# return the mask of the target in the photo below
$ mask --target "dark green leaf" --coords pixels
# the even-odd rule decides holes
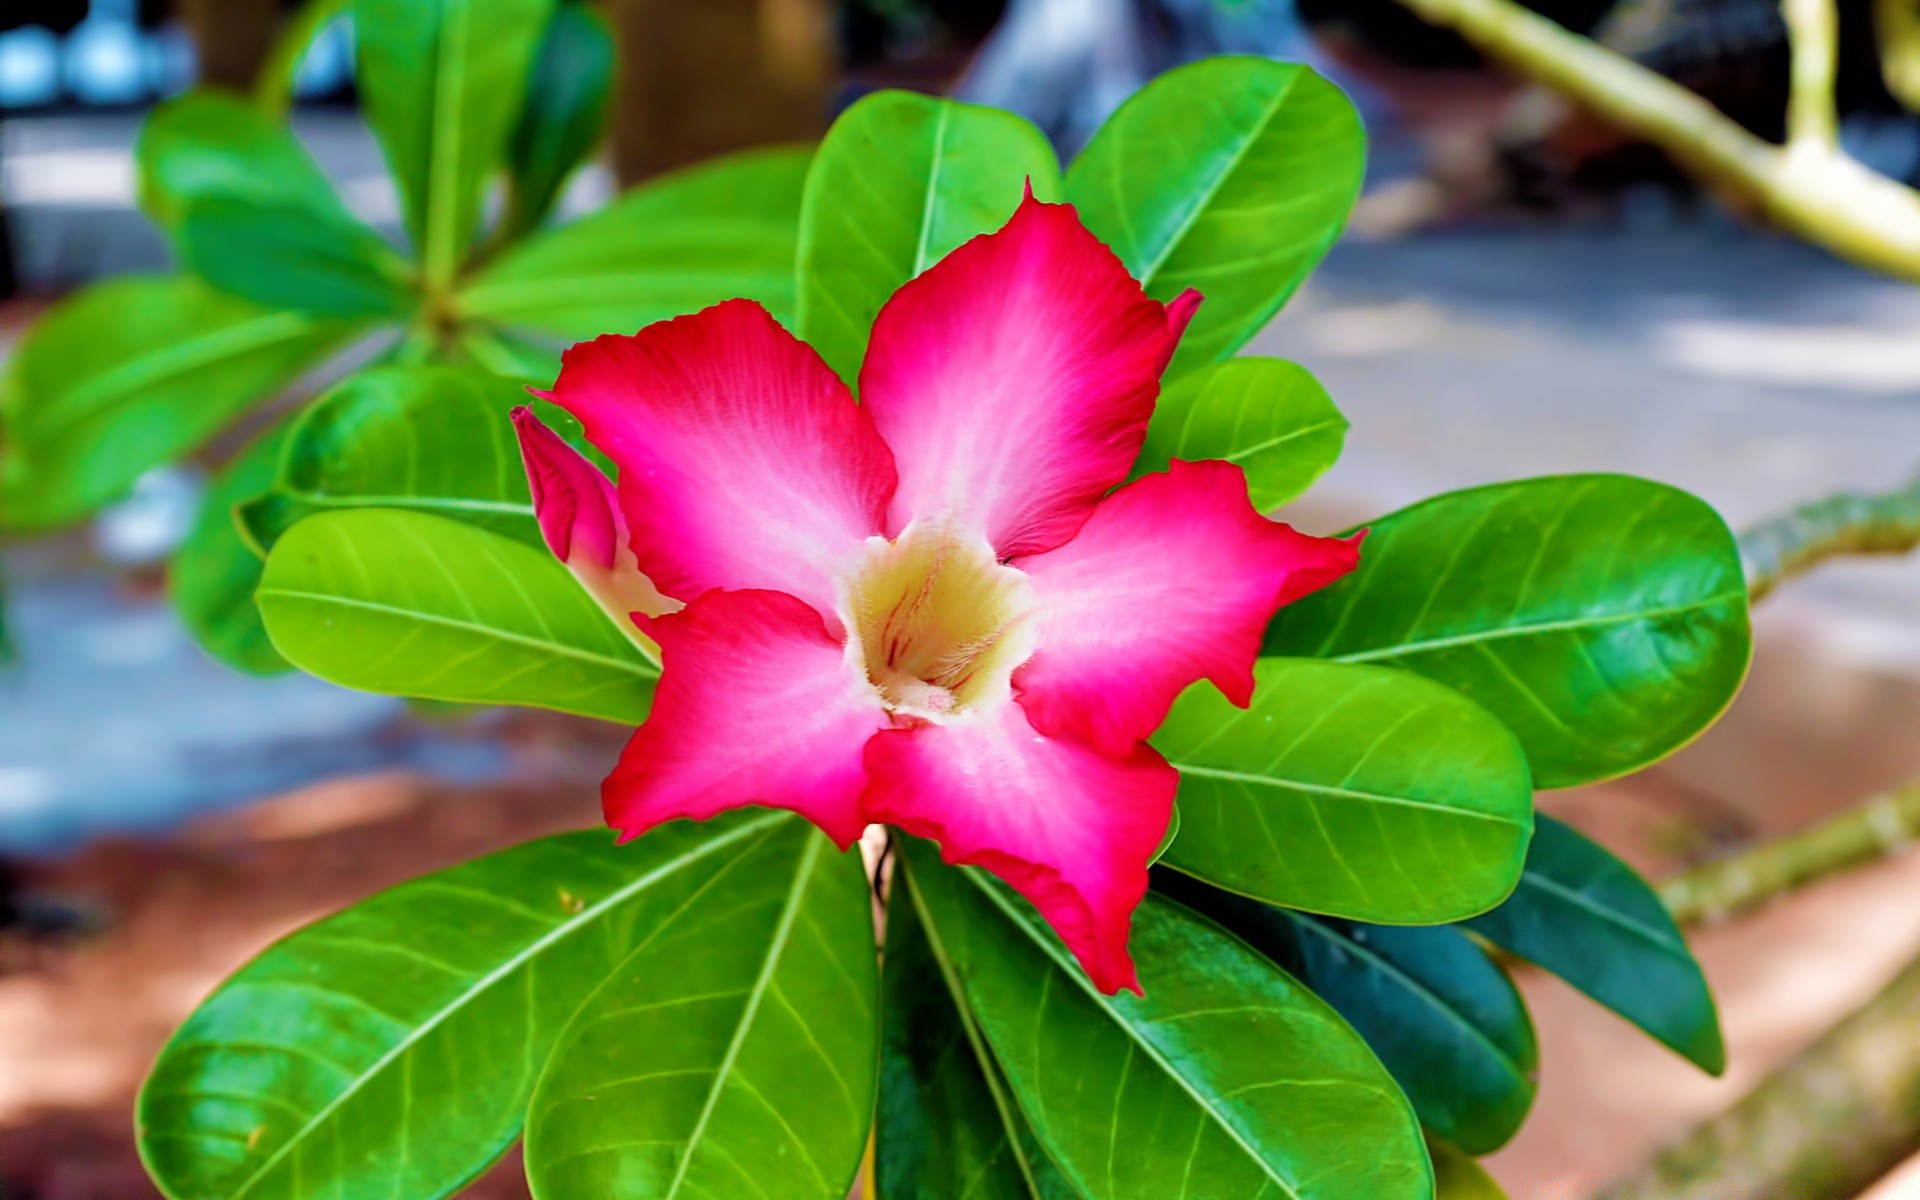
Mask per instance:
[[[1263,327],[1331,247],[1358,196],[1365,163],[1365,133],[1353,106],[1338,89],[1307,67],[1259,58],[1220,56],[1168,71],[1116,110],[1070,167],[1065,192],[1092,231],[1110,244],[1153,297],[1165,301],[1193,286],[1206,296],[1169,369],[1169,378],[1232,353]]]
[[[1430,1140],[1429,1145],[1436,1176],[1437,1190],[1436,1200],[1507,1200],[1507,1195],[1499,1186],[1471,1157],[1443,1143]]]
[[[429,287],[449,284],[468,253],[483,205],[485,183],[502,162],[521,105],[534,56],[552,12],[555,0],[354,0],[354,17],[359,66],[357,78],[367,116],[385,151]]]
[[[1060,188],[1058,159],[1042,134],[1026,120],[1006,111],[901,91],[882,91],[861,99],[838,118],[822,143],[807,182],[800,220],[797,331],[850,384],[855,381],[875,315],[893,292],[973,236],[999,228],[1016,209],[1029,182],[1040,200],[1056,200]]]
[[[607,19],[595,8],[583,3],[564,3],[555,8],[529,76],[526,95],[508,150],[511,184],[505,226],[508,236],[519,236],[535,228],[544,219],[568,178],[601,139],[614,79],[616,51]]]
[[[1153,743],[1181,773],[1182,828],[1163,862],[1226,889],[1289,907],[1384,923],[1420,924],[1457,919],[1489,909],[1509,894],[1519,874],[1532,824],[1532,797],[1525,759],[1512,735],[1486,711],[1447,688],[1403,672],[1297,659],[1259,660],[1253,704],[1247,711],[1235,708],[1210,685],[1197,685],[1181,695]]]
[[[1267,633],[1263,652],[1377,663],[1419,673],[1458,689],[1500,717],[1521,738],[1539,787],[1564,787],[1627,773],[1690,742],[1726,708],[1744,678],[1751,647],[1745,584],[1737,547],[1723,520],[1705,502],[1669,486],[1625,476],[1585,475],[1541,478],[1447,493],[1374,521],[1356,572],[1281,611]]]
[[[974,868],[946,868],[930,845],[907,840],[901,852],[935,952],[964,984],[970,1007],[1037,1135],[1074,1186],[1093,1200],[1182,1200],[1200,1196],[1322,1200],[1428,1200],[1434,1186],[1417,1123],[1403,1095],[1359,1038],[1323,1001],[1238,940],[1176,903],[1150,895],[1134,914],[1131,947],[1146,996],[1102,996],[1032,909]]]
[[[1714,1002],[1703,974],[1656,893],[1624,863],[1565,824],[1542,816],[1520,884],[1506,904],[1468,923],[1468,927],[1502,948],[1557,975],[1713,1075],[1725,1069],[1725,1050]]]
[[[816,830],[790,819],[682,908],[644,930],[638,946],[586,1003],[560,1039],[529,1104],[526,1163],[531,1190],[545,1200],[623,1197],[761,1197],[765,1200],[845,1200],[859,1166],[873,1112],[877,1051],[877,978],[869,891],[858,853],[840,853]]]
[[[203,499],[191,531],[168,565],[168,589],[173,605],[202,648],[222,663],[249,674],[270,675],[292,669],[273,647],[253,599],[265,564],[241,535],[236,523],[236,507],[264,493],[273,483],[288,428],[283,424],[261,437],[223,470]]]
[[[281,536],[269,556],[257,600],[276,649],[298,667],[331,682],[368,691],[466,703],[529,705],[638,725],[646,716],[658,667],[617,627],[551,554],[493,532],[427,513],[373,508],[322,513],[301,521]]]
[[[222,289],[264,305],[338,316],[400,315],[412,305],[404,263],[376,233],[351,216],[287,126],[236,96],[203,90],[158,107],[143,128],[137,150],[144,207],[170,234],[183,265]]]
[[[1405,1091],[1426,1129],[1471,1152],[1488,1153],[1506,1143],[1518,1130],[1533,1102],[1538,1058],[1536,1040],[1525,1006],[1509,979],[1465,934],[1449,926],[1415,927],[1375,926],[1305,915],[1251,901],[1164,874],[1155,883],[1218,922],[1268,956],[1327,1001],[1362,1036]]]
[[[1349,425],[1322,387],[1306,369],[1285,360],[1247,357],[1200,368],[1177,380],[1161,393],[1134,475],[1164,470],[1171,460],[1224,459],[1238,464],[1245,470],[1252,502],[1261,511],[1271,510],[1303,494],[1338,458]]]
[[[517,383],[477,371],[430,366],[372,368],[348,378],[302,412],[295,422],[276,479],[241,511],[245,530],[263,554],[297,519],[328,509],[380,507],[426,511],[499,532],[537,547],[543,547],[509,414],[512,408],[533,400]],[[545,404],[541,415],[563,430],[577,429],[576,421]]]
[[[882,1061],[876,1128],[875,1179],[879,1200],[1079,1200],[1075,1192],[1039,1146],[971,1017],[957,1006],[960,982],[946,978],[912,902],[907,874],[895,874],[888,902],[882,997]]]
[[[121,496],[141,474],[194,448],[243,412],[265,401],[346,338],[349,326],[297,313],[269,311],[214,290],[191,276],[124,278],[87,289],[55,306],[28,331],[15,348],[6,389],[7,458],[0,479],[4,524],[16,528],[49,527],[81,518]]]
[[[680,171],[635,188],[606,209],[534,237],[484,270],[458,298],[463,312],[494,323],[523,326],[578,341],[609,333],[630,334],[645,325],[738,296],[756,299],[784,320],[792,307],[794,250],[801,189],[812,149],[783,147],[740,153]]]
[[[287,937],[245,967],[201,1006],[164,1049],[137,1102],[142,1159],[167,1194],[182,1200],[313,1200],[318,1197],[398,1196],[426,1200],[452,1195],[517,1138],[535,1077],[566,1021],[632,948],[681,915],[718,879],[777,839],[794,837],[792,818],[755,811],[700,825],[671,823],[622,848],[603,830],[543,839],[401,885]]]

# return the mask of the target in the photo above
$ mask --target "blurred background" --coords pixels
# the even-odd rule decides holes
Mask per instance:
[[[1718,204],[1656,150],[1489,64],[1460,40],[1378,0],[607,0],[623,59],[607,147],[562,201],[576,212],[651,174],[732,148],[817,136],[840,108],[874,87],[903,86],[1004,106],[1032,118],[1068,157],[1118,103],[1164,68],[1215,52],[1253,53],[1312,63],[1354,95],[1373,138],[1368,187],[1346,239],[1250,351],[1295,359],[1316,372],[1353,423],[1345,458],[1288,520],[1323,533],[1444,489],[1527,475],[1590,470],[1635,472],[1697,491],[1740,527],[1839,489],[1887,490],[1920,471],[1920,288],[1855,269]],[[0,668],[0,1199],[115,1200],[152,1195],[131,1149],[130,1098],[160,1041],[219,977],[288,928],[400,879],[548,830],[596,822],[595,789],[624,731],[530,713],[440,713],[294,676],[250,679],[205,659],[160,597],[161,562],[186,531],[206,474],[193,464],[157,471],[86,529],[0,547],[11,661]],[[1845,562],[1789,586],[1762,607],[1753,679],[1728,720],[1680,757],[1628,780],[1542,799],[1656,877],[1808,821],[1920,775],[1920,559]],[[1588,1197],[1679,1131],[1726,1106],[1920,955],[1920,855],[1900,854],[1697,935],[1724,1010],[1734,1068],[1711,1081],[1548,978],[1524,977],[1543,1036],[1543,1087],[1534,1120],[1490,1166],[1522,1200]],[[166,242],[136,209],[132,141],[148,107],[199,82],[245,88],[261,69],[295,6],[276,0],[5,0],[0,10],[0,352],[47,304],[81,283],[167,266]],[[1531,7],[1684,83],[1764,139],[1781,138],[1787,74],[1786,26],[1770,0],[1536,0]],[[376,145],[356,112],[351,21],[327,24],[300,65],[293,127],[357,214],[399,240],[400,207]],[[1920,181],[1920,123],[1885,87],[1867,0],[1840,3],[1840,144],[1896,180]],[[1882,1183],[1874,1199],[1920,1198],[1919,1165]],[[524,1195],[509,1162],[475,1194]]]

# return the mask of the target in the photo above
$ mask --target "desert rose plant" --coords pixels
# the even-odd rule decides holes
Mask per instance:
[[[1039,133],[1008,113],[891,92],[861,100],[832,128],[805,180],[790,325],[743,299],[573,347],[538,401],[501,379],[452,367],[383,369],[348,381],[301,419],[239,526],[275,530],[256,601],[280,653],[341,684],[448,701],[535,705],[638,726],[603,790],[608,830],[541,839],[401,886],[291,935],[239,971],[190,1018],[160,1057],[138,1103],[141,1148],[171,1197],[449,1196],[520,1140],[535,1196],[844,1198],[860,1174],[876,1197],[1407,1199],[1496,1195],[1471,1160],[1511,1138],[1531,1104],[1538,1056],[1526,1011],[1490,946],[1550,969],[1711,1072],[1723,1066],[1718,1021],[1698,967],[1650,888],[1595,844],[1533,812],[1532,793],[1631,772],[1696,737],[1731,700],[1750,655],[1746,590],[1733,538],[1711,508],[1674,488],[1619,475],[1529,479],[1438,496],[1335,537],[1308,536],[1260,514],[1302,493],[1337,457],[1346,422],[1306,371],[1278,360],[1230,357],[1290,295],[1335,237],[1358,188],[1364,139],[1345,98],[1304,67],[1233,57],[1171,71],[1123,106],[1063,176]]]
[[[788,312],[799,195],[809,148],[754,151],[648,182],[601,210],[555,227],[548,223],[564,184],[600,140],[613,73],[613,41],[595,8],[552,0],[356,0],[349,4],[321,2],[314,9],[352,14],[364,108],[390,168],[409,244],[403,253],[352,214],[284,120],[284,88],[255,97],[201,90],[160,106],[143,125],[136,151],[142,209],[166,235],[181,268],[176,274],[113,279],[63,299],[25,333],[0,380],[0,529],[25,534],[70,525],[123,497],[144,472],[188,454],[320,383],[372,362],[450,362],[526,380],[550,379],[558,347],[746,294]],[[236,531],[232,509],[272,480],[283,438],[274,430],[235,457],[216,480],[170,575],[171,595],[200,642],[224,663],[259,673],[289,669],[263,634],[252,601],[263,546]],[[291,58],[314,26],[300,23],[286,50]],[[489,220],[486,199],[497,183],[499,210]]]

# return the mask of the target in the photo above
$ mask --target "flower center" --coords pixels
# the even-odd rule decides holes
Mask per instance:
[[[839,583],[841,616],[848,629],[848,660],[866,675],[891,711],[940,722],[987,701],[1009,696],[1011,673],[1033,652],[1031,584],[1021,571],[999,563],[984,539],[916,521],[891,542],[872,537]]]

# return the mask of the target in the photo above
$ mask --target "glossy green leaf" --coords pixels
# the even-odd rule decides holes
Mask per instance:
[[[875,1181],[879,1200],[1078,1200],[1078,1196],[1037,1142],[971,1016],[957,1005],[965,999],[959,980],[946,978],[913,904],[910,879],[904,871],[894,875],[888,900],[882,996],[882,1046],[880,1092],[875,1134]]]
[[[4,469],[0,469],[0,522],[15,528],[40,528],[76,520],[119,498],[146,471],[191,450],[247,410],[263,402],[343,341],[351,329],[338,322],[286,311],[270,311],[221,293],[191,276],[125,278],[91,287],[53,307],[16,344],[4,396],[7,434]]]
[[[287,125],[234,95],[204,90],[158,107],[143,127],[137,150],[144,207],[170,234],[183,265],[224,290],[265,305],[339,316],[399,315],[412,305],[404,263],[376,233],[352,217]]]
[[[563,349],[554,339],[524,335],[471,323],[462,328],[459,346],[462,361],[503,377],[544,388],[551,386],[558,376]]]
[[[563,3],[554,9],[528,79],[525,99],[507,152],[511,186],[505,220],[507,236],[519,236],[538,226],[548,213],[566,181],[598,143],[603,132],[614,80],[617,53],[608,20],[598,9],[582,3]]]
[[[1131,945],[1145,996],[1102,996],[1036,914],[996,881],[974,869],[945,867],[930,844],[906,841],[900,850],[935,952],[964,984],[966,998],[1035,1132],[1074,1186],[1093,1200],[1185,1200],[1199,1196],[1278,1200],[1428,1200],[1434,1187],[1418,1126],[1407,1101],[1357,1035],[1322,1000],[1237,939],[1172,901],[1150,895],[1134,914]]]
[[[1540,787],[1563,787],[1624,774],[1665,756],[1702,732],[1727,707],[1744,677],[1751,649],[1746,587],[1734,537],[1714,509],[1683,491],[1646,480],[1612,474],[1538,478],[1447,493],[1374,521],[1355,573],[1283,609],[1267,631],[1263,652],[1378,663],[1425,675],[1461,691],[1500,717],[1520,737]]]
[[[1091,230],[1113,247],[1151,296],[1164,301],[1193,286],[1206,295],[1169,369],[1169,378],[1229,355],[1262,328],[1317,264],[1335,240],[1359,193],[1365,163],[1365,135],[1357,112],[1339,89],[1305,66],[1249,57],[1220,56],[1170,70],[1134,95],[1111,116],[1068,170],[1065,192]]]
[[[1058,161],[1044,136],[1029,121],[1003,110],[900,91],[882,91],[861,99],[838,118],[823,141],[807,181],[800,219],[797,330],[849,384],[855,382],[874,317],[894,291],[975,235],[999,228],[1015,211],[1029,182],[1040,200],[1056,200],[1060,189]]]
[[[285,17],[271,47],[257,72],[251,98],[254,104],[264,112],[283,117],[292,106],[301,71],[308,52],[318,35],[351,9],[352,0],[307,0]]]
[[[467,255],[482,210],[485,183],[502,162],[525,92],[531,65],[554,6],[554,0],[355,0],[353,12],[358,60],[357,82],[367,116],[383,147],[397,185],[410,232],[427,279],[436,287],[450,281]]]
[[[1429,1144],[1436,1178],[1437,1189],[1436,1200],[1507,1200],[1507,1195],[1485,1170],[1468,1155],[1443,1143],[1430,1140]]]
[[[1225,889],[1284,906],[1381,923],[1420,924],[1459,919],[1488,909],[1509,895],[1520,872],[1532,824],[1532,796],[1525,759],[1512,735],[1492,716],[1457,693],[1405,672],[1296,659],[1264,659],[1256,663],[1254,700],[1248,710],[1237,709],[1208,684],[1187,689],[1152,742],[1180,772],[1181,831],[1162,861]]]
[[[606,333],[630,334],[648,323],[691,312],[737,295],[758,300],[784,320],[791,312],[797,214],[811,148],[784,147],[739,153],[679,171],[633,189],[605,209],[533,237],[481,272],[458,298],[462,311],[493,323],[544,331],[571,340],[584,340]]]
[[[538,1083],[528,1113],[526,1164],[531,1191],[542,1200],[752,1196],[770,1200],[845,1200],[860,1164],[873,1112],[877,1056],[877,981],[870,894],[858,852],[839,853],[821,833],[793,818],[716,879],[690,904],[655,924],[567,1027]]]
[[[253,598],[265,564],[243,537],[237,525],[237,508],[272,487],[288,429],[284,423],[262,436],[224,469],[205,495],[188,537],[168,563],[168,592],[174,607],[201,647],[217,660],[240,671],[263,676],[291,670],[292,666],[273,648]]]
[[[465,703],[528,705],[634,724],[645,718],[659,668],[624,635],[549,552],[487,530],[424,512],[372,508],[322,513],[301,521],[281,536],[269,556],[257,600],[274,646],[295,666],[334,683],[375,692]]]
[[[1171,885],[1169,893],[1215,920],[1283,967],[1336,1009],[1366,1041],[1406,1093],[1425,1128],[1472,1153],[1488,1153],[1506,1143],[1525,1120],[1535,1094],[1539,1050],[1523,1000],[1506,976],[1469,937],[1452,927],[1377,926],[1311,916],[1258,903],[1166,875],[1156,878],[1156,886]]]
[[[708,889],[777,839],[794,837],[795,819],[758,810],[702,824],[671,823],[621,848],[602,830],[542,839],[404,884],[288,936],[243,968],[199,1008],[168,1043],[140,1093],[137,1121],[141,1153],[153,1177],[173,1200],[307,1200],[369,1196],[430,1200],[451,1195],[508,1148],[518,1135],[536,1075],[565,1023],[632,948],[690,909]]]
[[[1543,816],[1520,883],[1506,904],[1468,923],[1468,927],[1499,947],[1539,965],[1622,1016],[1708,1072],[1718,1075],[1726,1065],[1725,1049],[1714,1002],[1703,973],[1656,893],[1625,863],[1563,823]]]
[[[517,383],[478,371],[448,367],[374,368],[349,377],[302,412],[295,422],[275,478],[241,513],[245,531],[262,554],[301,517],[332,509],[382,507],[429,512],[499,532],[537,547],[542,544],[509,413],[532,399]],[[577,430],[577,421],[545,404],[541,415],[563,430]]]
[[[1167,469],[1170,460],[1221,459],[1239,464],[1246,473],[1250,496],[1257,510],[1269,511],[1301,495],[1338,459],[1349,424],[1316,379],[1302,367],[1284,360],[1246,357],[1200,368],[1171,383],[1160,395],[1134,475]]]

